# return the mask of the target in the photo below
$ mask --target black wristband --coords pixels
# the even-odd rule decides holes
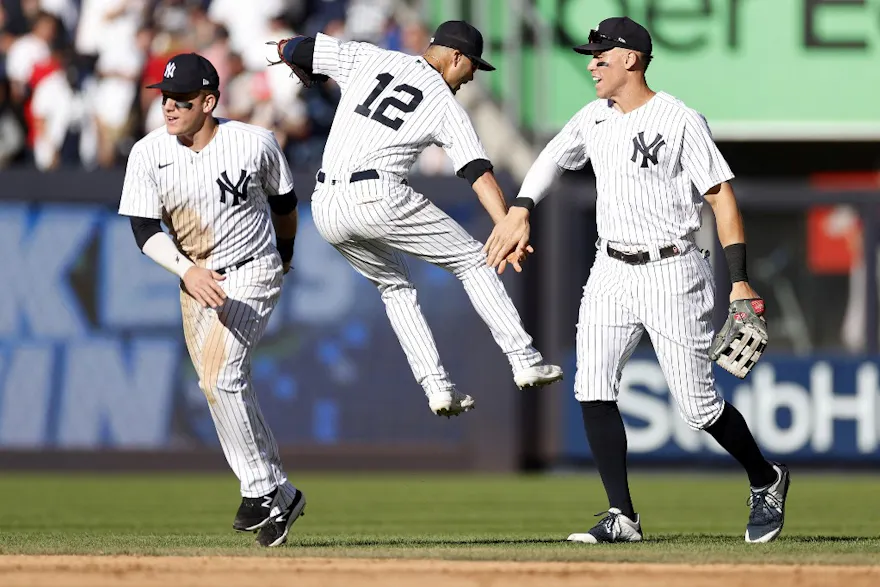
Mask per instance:
[[[735,243],[724,248],[724,252],[726,259],[730,276],[731,283],[734,283],[748,280],[746,265],[746,243]]]
[[[511,203],[511,207],[521,207],[525,208],[530,211],[534,210],[535,202],[531,198],[523,197],[518,197]]]
[[[282,262],[286,263],[292,260],[295,239],[291,238],[287,239],[276,237],[276,247],[281,257]]]

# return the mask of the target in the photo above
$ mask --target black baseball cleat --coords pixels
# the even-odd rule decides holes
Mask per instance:
[[[270,493],[264,496],[253,498],[244,497],[236,514],[233,524],[233,528],[238,531],[255,531],[261,528],[270,521],[270,514],[275,497],[278,491],[277,488]]]
[[[764,543],[772,541],[778,537],[782,530],[784,522],[785,502],[790,483],[790,476],[788,468],[784,465],[779,463],[772,463],[774,468],[777,472],[777,478],[775,482],[766,487],[760,488],[752,487],[748,503],[750,507],[750,514],[744,540],[748,543]]]
[[[260,546],[269,547],[274,547],[279,546],[285,543],[291,526],[300,516],[304,515],[304,510],[306,503],[306,499],[303,493],[297,489],[293,500],[283,513],[271,520],[260,529],[257,535],[257,542]]]

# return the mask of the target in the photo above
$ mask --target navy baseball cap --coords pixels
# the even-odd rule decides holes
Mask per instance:
[[[491,71],[496,70],[493,66],[481,58],[484,44],[482,34],[474,27],[465,21],[448,21],[440,24],[430,41],[431,45],[438,45],[456,49],[469,58],[480,70]]]
[[[616,47],[631,49],[651,56],[652,48],[652,39],[646,28],[628,17],[612,17],[602,21],[597,28],[590,31],[587,44],[574,47],[574,51],[583,54],[590,54],[595,51],[604,51]]]
[[[147,86],[147,88],[153,88],[168,92],[184,94],[202,90],[219,91],[219,77],[216,70],[209,60],[195,53],[177,54],[167,62],[161,82]]]

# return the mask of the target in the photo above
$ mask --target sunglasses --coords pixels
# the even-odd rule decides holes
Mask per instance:
[[[194,107],[194,103],[191,101],[184,101],[172,100],[174,104],[177,109],[186,110],[190,110]],[[162,98],[162,106],[165,106],[168,100],[172,99],[163,95]]]
[[[588,41],[590,43],[607,43],[617,47],[629,48],[624,42],[619,40],[603,34],[595,30],[591,30],[589,34]]]

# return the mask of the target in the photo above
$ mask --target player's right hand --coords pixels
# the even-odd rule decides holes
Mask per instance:
[[[223,305],[226,299],[225,291],[219,286],[217,282],[225,280],[225,276],[211,270],[197,267],[192,267],[186,271],[183,277],[184,285],[187,293],[193,297],[202,307],[209,308],[207,307],[217,308]]]
[[[509,255],[499,263],[498,269],[497,271],[499,275],[503,273],[508,264],[512,266],[517,273],[522,272],[522,268],[521,263],[526,259],[527,255],[533,253],[535,249],[529,244],[524,251],[515,251]]]
[[[496,224],[491,234],[484,245],[483,250],[487,255],[487,264],[492,267],[498,267],[512,253],[524,254],[528,245],[530,233],[529,213],[525,208],[517,207],[511,207],[506,216]]]

